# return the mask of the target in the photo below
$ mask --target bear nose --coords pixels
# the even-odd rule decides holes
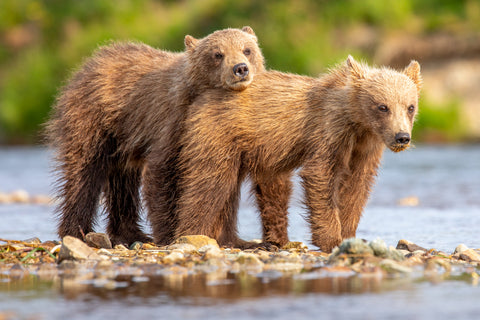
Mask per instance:
[[[233,71],[236,76],[243,78],[247,76],[249,72],[249,71],[248,67],[246,63],[238,63],[240,64],[236,64],[233,68]]]
[[[410,134],[408,133],[402,132],[395,134],[395,138],[396,142],[403,145],[404,144],[408,144],[410,141]]]

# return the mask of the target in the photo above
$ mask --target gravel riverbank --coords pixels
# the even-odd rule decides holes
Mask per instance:
[[[38,239],[20,241],[0,239],[0,282],[6,283],[13,280],[33,275],[41,279],[63,279],[63,286],[91,285],[111,289],[127,285],[122,279],[147,282],[152,277],[162,277],[166,279],[176,279],[196,275],[204,276],[209,285],[231,283],[236,276],[246,273],[251,276],[272,278],[293,277],[304,280],[321,278],[352,277],[372,277],[380,281],[394,278],[421,279],[432,281],[440,281],[450,279],[460,279],[477,285],[479,276],[480,250],[468,248],[464,245],[459,245],[452,254],[424,248],[405,240],[400,240],[396,248],[388,247],[379,239],[369,242],[358,239],[347,239],[330,254],[308,249],[302,242],[292,242],[283,248],[267,251],[260,248],[253,250],[241,250],[233,248],[220,248],[214,239],[203,236],[188,236],[180,238],[173,244],[163,247],[145,243],[135,243],[129,248],[119,245],[112,248],[107,237],[102,234],[91,234],[87,237],[89,245],[73,237],[65,237],[62,242],[48,241],[42,242]]]

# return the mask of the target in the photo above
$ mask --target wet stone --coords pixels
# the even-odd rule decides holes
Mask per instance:
[[[139,241],[136,241],[130,245],[129,250],[133,250],[137,251],[141,249],[143,245],[143,243]]]
[[[163,258],[163,262],[168,263],[176,263],[184,260],[185,258],[184,254],[180,251],[175,250]]]
[[[173,244],[184,244],[184,243],[193,245],[194,246],[198,249],[206,245],[214,245],[218,247],[218,244],[216,240],[203,235],[192,235],[190,236],[182,236],[175,240]]]
[[[480,262],[480,254],[478,254],[475,250],[471,249],[469,249],[462,251],[459,255],[459,259],[469,262]]]
[[[447,259],[439,258],[434,257],[427,260],[425,268],[425,272],[433,272],[437,273],[444,272],[450,273],[451,269],[452,269],[451,264]],[[443,269],[440,272],[439,269]]]
[[[304,243],[296,241],[291,241],[289,242],[280,249],[287,250],[294,250],[292,249],[303,251],[307,251],[308,249],[308,248]]]
[[[428,250],[415,244],[407,240],[401,239],[403,240],[399,240],[396,249],[405,250],[409,250],[407,251],[413,252],[419,250],[426,251]]]
[[[224,254],[221,249],[217,246],[211,245],[207,245],[202,247],[197,250],[201,253],[204,253],[204,258],[207,259],[213,259],[220,258],[224,256]]]
[[[183,252],[184,253],[189,253],[193,252],[197,250],[197,247],[191,244],[187,243],[176,243],[166,247],[169,250],[179,250]]]
[[[86,244],[80,240],[74,237],[69,236],[65,236],[62,241],[62,245],[59,252],[58,257],[58,262],[65,260],[101,260],[100,256],[91,248]]]
[[[100,233],[90,232],[85,237],[85,242],[91,247],[97,248],[112,249],[112,245],[110,240],[108,236],[104,233]]]
[[[11,202],[20,203],[28,203],[30,199],[30,197],[28,193],[24,190],[15,190],[17,191],[13,191],[10,195],[10,200]]]
[[[374,253],[373,249],[364,240],[356,238],[351,238],[343,241],[338,248],[339,252],[337,253],[356,254],[369,254],[373,255]]]
[[[32,237],[34,238],[29,238],[25,240],[21,241],[27,244],[40,244],[42,243],[40,239],[37,237]]]
[[[465,244],[462,244],[458,245],[455,249],[454,254],[461,253],[469,249]]]
[[[239,254],[236,260],[240,265],[253,266],[263,267],[264,264],[255,254],[251,253],[243,253],[243,252]]]
[[[117,250],[124,251],[128,251],[129,249],[123,245],[122,244],[118,244],[114,246],[114,249]]]
[[[388,249],[386,244],[383,240],[379,239],[375,239],[369,243],[369,245],[373,251],[374,255],[380,257],[386,257],[388,253]]]
[[[398,273],[407,274],[412,272],[413,271],[410,267],[404,266],[393,260],[389,259],[385,259],[380,262],[380,267],[388,273],[392,274],[393,273]]]

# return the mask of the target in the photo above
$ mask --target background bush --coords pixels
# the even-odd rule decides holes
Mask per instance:
[[[183,37],[187,34],[202,37],[218,29],[251,25],[257,34],[269,68],[315,76],[327,68],[345,59],[347,54],[352,54],[359,59],[375,62],[375,40],[365,41],[369,34],[378,37],[407,33],[417,36],[438,32],[460,33],[480,29],[480,8],[478,1],[416,0],[353,0],[319,1],[297,0],[288,1],[228,0],[179,1],[131,0],[107,1],[103,0],[0,0],[0,143],[34,143],[39,141],[41,125],[47,118],[58,88],[66,81],[73,70],[98,46],[112,40],[138,40],[159,48],[178,51],[183,50]],[[433,112],[435,106],[429,106],[428,117],[419,119],[417,130],[433,127],[446,131],[452,130],[458,117]],[[449,110],[455,110],[453,104]]]

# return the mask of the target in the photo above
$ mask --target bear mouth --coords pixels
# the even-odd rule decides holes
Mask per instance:
[[[398,144],[397,143],[389,145],[389,149],[395,153],[403,151],[409,148],[410,146],[410,144]]]
[[[228,86],[230,89],[238,91],[238,90],[242,90],[246,89],[251,81],[251,78],[244,78],[236,81],[233,81],[228,84]]]

